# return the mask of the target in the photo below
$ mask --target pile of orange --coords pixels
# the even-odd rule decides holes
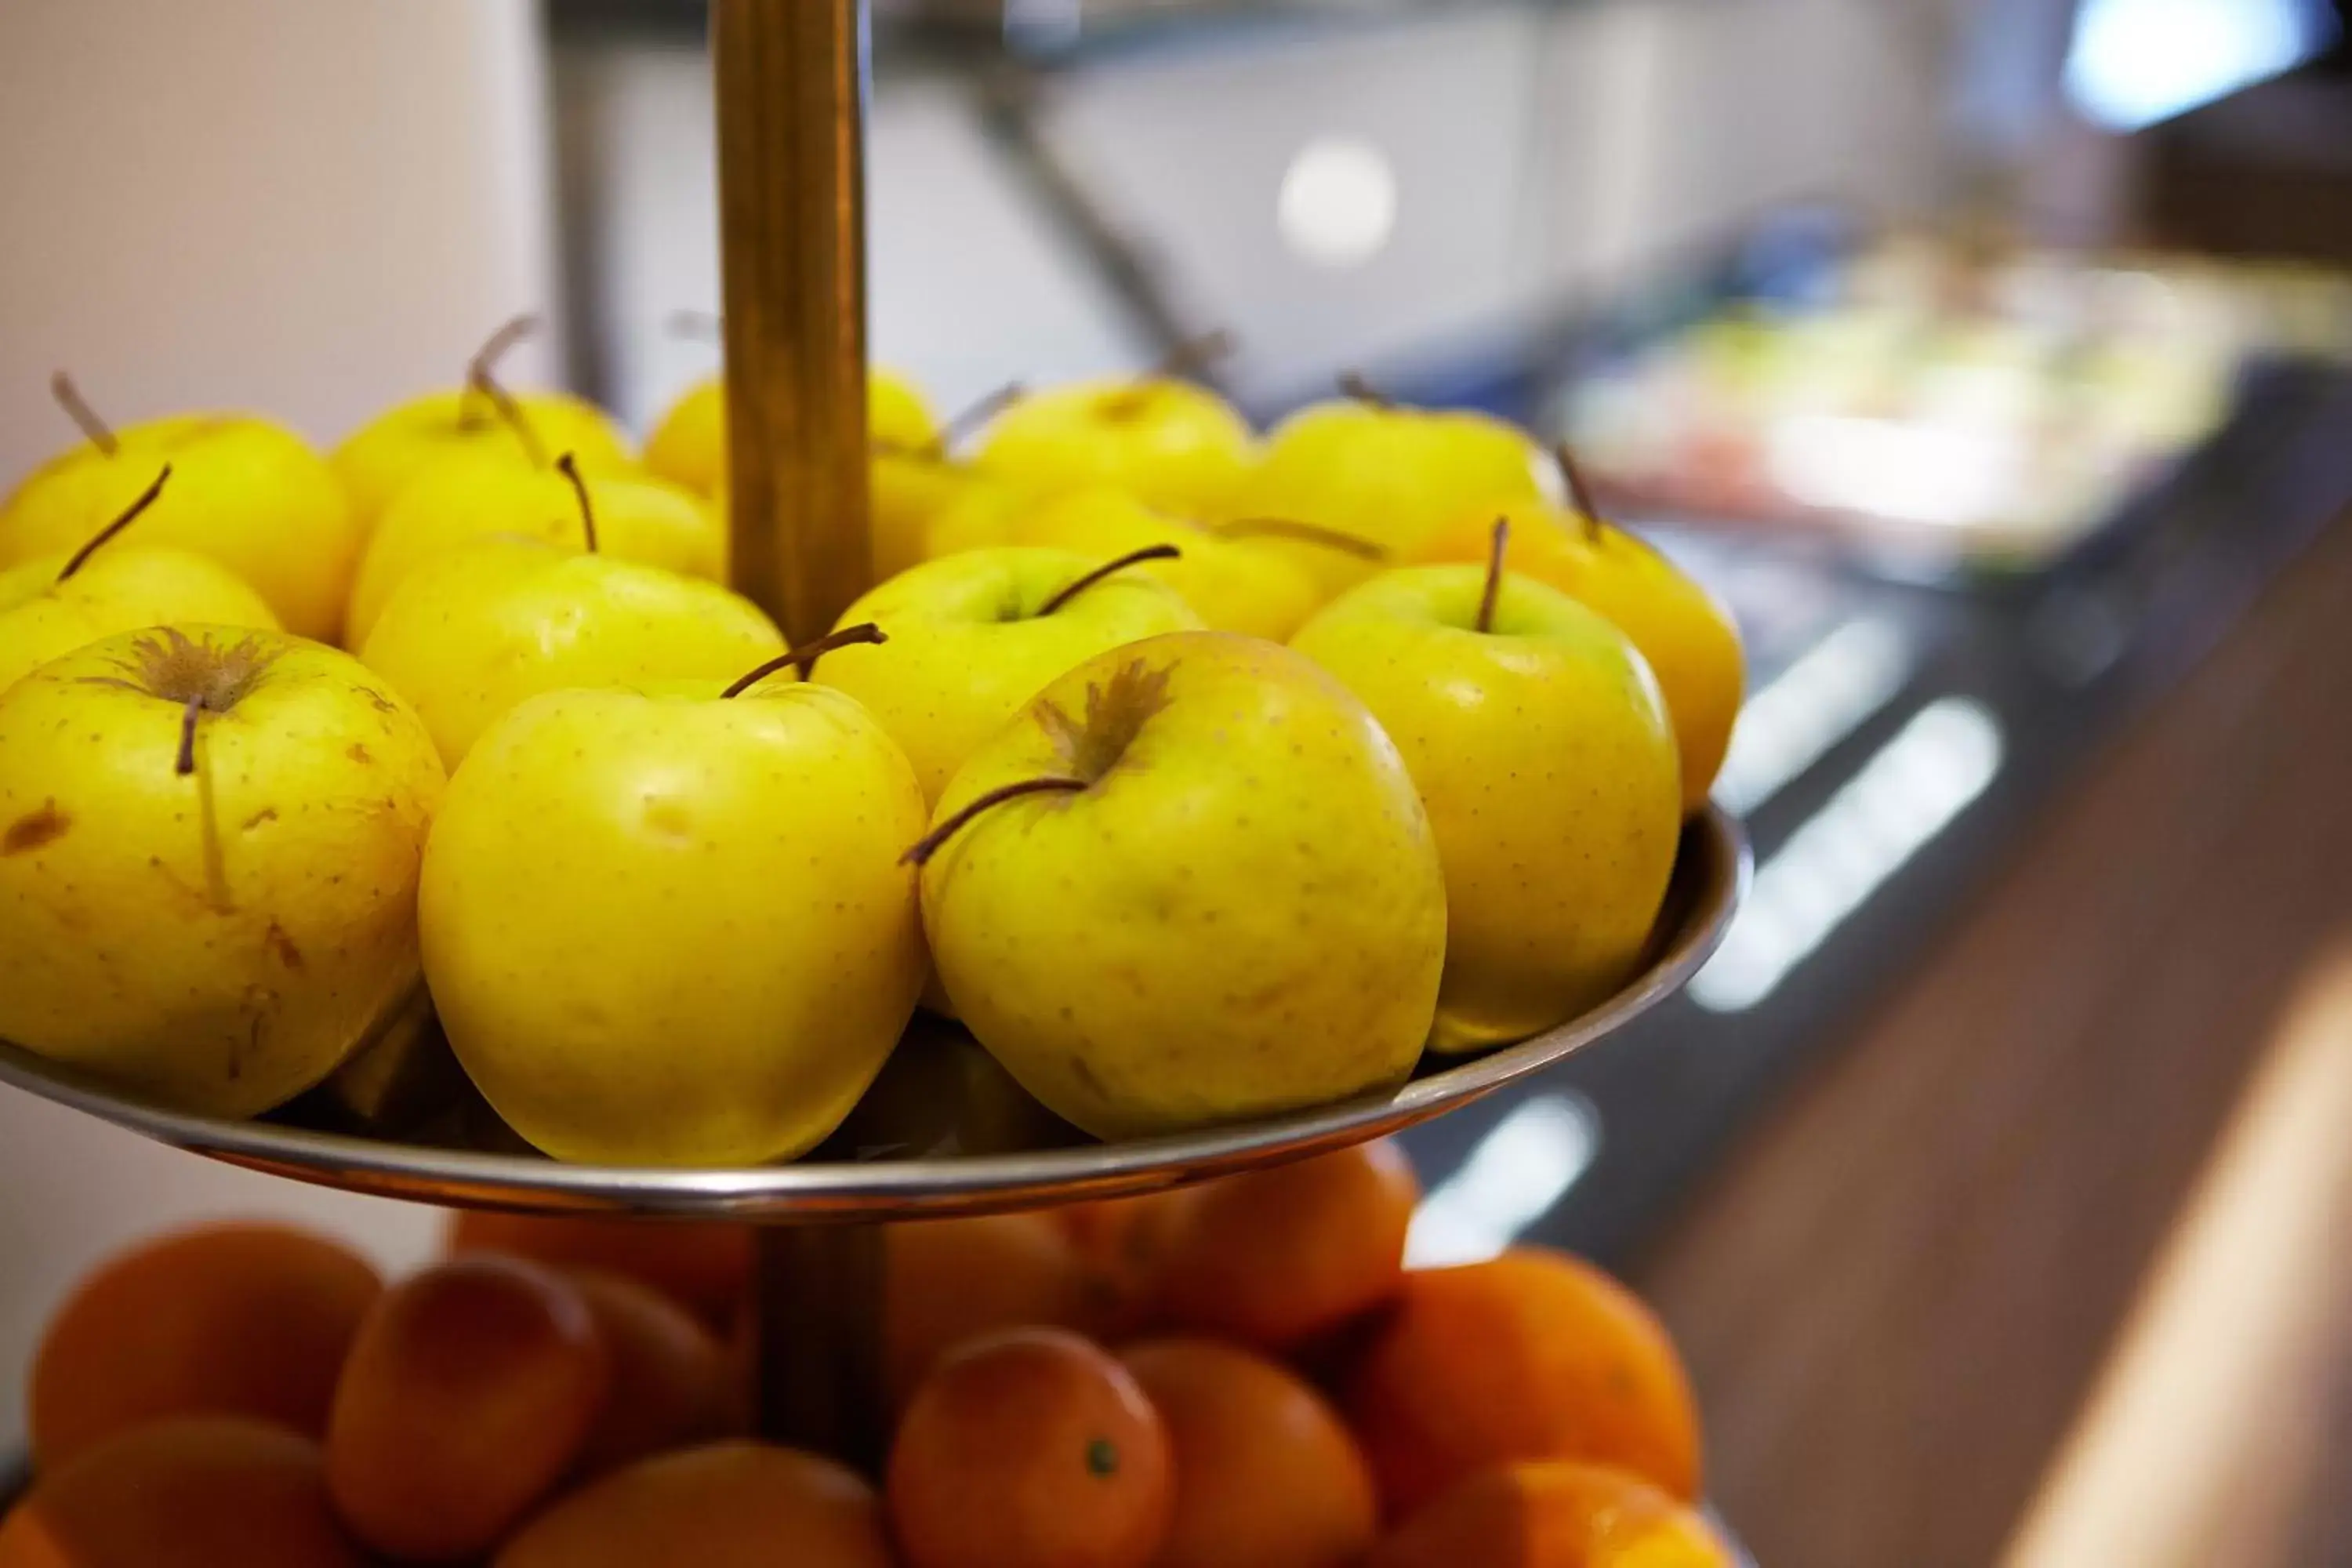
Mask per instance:
[[[1175,1193],[1036,1214],[921,1222],[888,1234],[887,1349],[893,1433],[882,1475],[866,1479],[829,1459],[748,1439],[740,1304],[751,1258],[740,1227],[467,1215],[454,1226],[450,1258],[387,1288],[366,1262],[333,1242],[275,1226],[223,1226],[163,1238],[102,1268],[64,1305],[36,1354],[28,1396],[37,1483],[0,1526],[0,1568],[330,1568],[388,1563],[490,1563],[491,1568],[1727,1568],[1733,1557],[1689,1505],[1698,1493],[1698,1426],[1684,1375],[1664,1331],[1622,1286],[1573,1258],[1530,1248],[1462,1268],[1407,1271],[1402,1254],[1418,1185],[1399,1153],[1379,1144]]]

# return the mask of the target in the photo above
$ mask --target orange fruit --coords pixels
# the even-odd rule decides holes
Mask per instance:
[[[357,1325],[383,1289],[375,1269],[354,1251],[323,1237],[276,1225],[239,1224],[189,1230],[146,1244],[115,1258],[84,1280],[56,1314],[34,1354],[27,1394],[29,1435],[36,1462],[49,1468],[110,1436],[161,1416],[208,1413],[240,1414],[274,1421],[314,1438],[322,1433],[341,1367]]]
[[[1168,1537],[1153,1568],[1340,1568],[1355,1563],[1375,1538],[1378,1509],[1369,1472],[1350,1434],[1323,1398],[1293,1373],[1246,1350],[1202,1339],[1167,1339],[1130,1347],[1122,1358],[1167,1425],[1176,1479],[1174,1511]]]
[[[362,1568],[365,1559],[343,1534],[331,1506],[317,1447],[310,1439],[269,1422],[236,1415],[202,1415],[161,1418],[91,1446],[43,1474],[27,1496],[0,1524],[0,1568]]]
[[[1543,1249],[1521,1247],[1488,1262],[1409,1274],[1403,1294],[1348,1378],[1345,1403],[1392,1518],[1407,1518],[1419,1506],[1478,1470],[1514,1460],[1573,1459],[1621,1467],[1685,1500],[1696,1497],[1699,1474],[1699,1426],[1687,1382],[1668,1334],[1640,1300],[1607,1274],[1579,1259]]]
[[[1086,1331],[1096,1320],[1095,1304],[1071,1241],[1051,1219],[1036,1213],[898,1223],[886,1232],[886,1372],[892,1405],[901,1407],[940,1357],[982,1333],[1031,1323]]]
[[[1706,1521],[1673,1497],[1628,1472],[1565,1461],[1538,1461],[1482,1469],[1424,1508],[1368,1558],[1364,1568],[1735,1568],[1735,1556]]]
[[[453,1255],[473,1250],[506,1252],[563,1268],[595,1268],[634,1279],[681,1302],[705,1321],[723,1331],[732,1322],[748,1289],[752,1263],[753,1234],[748,1226],[714,1222],[514,1215],[485,1211],[462,1211],[454,1215],[446,1249]]]
[[[569,1277],[588,1306],[610,1355],[609,1393],[580,1453],[582,1469],[596,1474],[656,1453],[721,1436],[729,1431],[736,1405],[735,1369],[711,1331],[674,1300],[629,1278],[592,1270],[573,1270]]]
[[[332,1495],[348,1524],[367,1544],[391,1556],[424,1561],[464,1559],[488,1551],[551,1488],[577,1458],[607,1397],[610,1356],[583,1294],[566,1279],[527,1260],[481,1253],[446,1261],[390,1289],[361,1326],[336,1394],[326,1439],[327,1475]]]
[[[1068,1235],[1096,1304],[1102,1331],[1114,1336],[1139,1331],[1150,1325],[1154,1310],[1151,1299],[1167,1241],[1183,1207],[1197,1194],[1198,1189],[1172,1189],[1133,1197],[1086,1201],[1049,1211],[1050,1216]]]
[[[1062,1330],[1033,1328],[1010,1331],[969,1342],[945,1359],[919,1390],[907,1411],[888,1459],[886,1496],[894,1534],[908,1568],[1147,1568],[1167,1534],[1173,1498],[1168,1436],[1160,1418],[1129,1372],[1090,1342]]]
[[[798,1451],[748,1442],[726,1442],[669,1453],[615,1471],[551,1507],[516,1533],[494,1560],[495,1568],[645,1568],[667,1563],[705,1568],[893,1568],[875,1491],[862,1479],[833,1461]]]
[[[1407,1226],[1420,1192],[1410,1165],[1394,1145],[1376,1142],[1297,1163],[1219,1180],[1202,1186],[1173,1215],[1156,1274],[1156,1305],[1163,1320],[1173,1325],[1277,1351],[1288,1349],[1389,1300],[1400,1286]]]

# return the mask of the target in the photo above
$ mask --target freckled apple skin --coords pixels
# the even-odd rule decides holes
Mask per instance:
[[[345,655],[280,633],[225,626],[194,626],[112,636],[47,665],[0,695],[0,1037],[161,1104],[238,1117],[266,1110],[325,1078],[416,983],[415,893],[424,838],[445,786],[442,766],[420,720],[373,673]],[[195,774],[175,773],[183,704],[130,688],[173,636],[208,654],[255,650],[264,668],[228,710],[201,718]]]
[[[1683,816],[1676,743],[1653,674],[1627,637],[1597,614],[1534,579],[1504,577],[1489,635],[1474,630],[1486,577],[1484,567],[1440,564],[1386,573],[1333,601],[1301,630],[1292,646],[1334,674],[1370,709],[1402,753],[1429,813],[1444,870],[1450,915],[1449,947],[1432,1048],[1444,1053],[1480,1048],[1535,1035],[1608,997],[1639,963],[1671,878]]]
[[[1444,889],[1428,820],[1396,751],[1368,711],[1331,677],[1282,646],[1223,632],[1181,632],[1112,649],[1064,674],[966,763],[939,803],[938,822],[996,786],[1076,767],[1057,713],[1082,724],[1093,693],[1142,688],[1150,712],[1116,760],[1085,793],[1027,795],[979,815],[929,860],[922,883],[926,925],[943,984],[967,1026],[1032,1094],[1067,1121],[1103,1138],[1139,1137],[1285,1111],[1392,1088],[1410,1075],[1430,1027],[1446,938]]]
[[[872,1081],[910,1017],[926,967],[911,868],[899,858],[923,830],[922,795],[904,755],[856,701],[829,689],[781,679],[730,701],[705,690],[566,690],[531,699],[489,728],[457,771],[425,857],[420,910],[426,977],[452,1047],[478,1087],[517,1132],[551,1155],[570,1161],[677,1166],[756,1164],[803,1153],[838,1125]]]

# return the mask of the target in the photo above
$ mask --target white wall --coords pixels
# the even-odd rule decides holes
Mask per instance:
[[[541,64],[533,5],[520,0],[0,0],[0,486],[67,438],[45,390],[51,369],[69,365],[101,407],[121,421],[178,406],[242,405],[271,410],[324,438],[400,394],[454,378],[475,340],[510,311],[551,303]],[[436,1212],[304,1189],[149,1145],[79,1116],[0,1089],[0,1448],[20,1430],[23,1359],[55,1301],[90,1261],[131,1237],[201,1215],[274,1213],[343,1229],[390,1264],[422,1257],[438,1231]],[[517,355],[524,380],[548,355]]]
[[[243,405],[275,412],[321,438],[335,436],[394,395],[455,379],[475,342],[510,312],[552,303],[542,52],[532,0],[0,0],[0,483],[6,483],[71,435],[46,395],[49,371],[68,365],[103,411],[122,421],[179,406]],[[518,376],[530,380],[551,362],[540,350],[516,355]]]

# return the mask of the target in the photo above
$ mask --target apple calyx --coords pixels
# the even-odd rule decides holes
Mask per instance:
[[[573,453],[566,452],[557,458],[554,467],[569,482],[573,491],[580,514],[586,552],[590,554],[599,553],[598,533],[589,491]]]
[[[1581,517],[1583,532],[1588,542],[1596,544],[1601,542],[1604,520],[1583,474],[1567,441],[1563,439],[1554,444],[1553,454],[1570,494],[1570,502]]]
[[[119,534],[150,508],[161,494],[173,471],[171,465],[166,463],[154,479],[121,514],[85,543],[68,559],[51,586],[62,584],[79,572],[95,552]]]
[[[1400,406],[1396,400],[1359,371],[1351,369],[1341,372],[1337,378],[1337,386],[1343,396],[1377,409],[1392,410]]]
[[[1050,616],[1081,593],[1108,576],[1129,566],[1156,560],[1173,560],[1181,558],[1181,551],[1178,545],[1163,542],[1141,548],[1114,559],[1081,575],[1051,596],[1035,614],[1035,619]]]
[[[1087,780],[1073,777],[1042,776],[1007,784],[982,794],[936,826],[900,857],[899,864],[921,868],[961,829],[983,813],[1005,802],[1029,795],[1050,792],[1078,793],[1091,787]]]
[[[1508,541],[1509,525],[1507,517],[1497,517],[1492,531],[1488,563],[1475,623],[1475,630],[1483,635],[1491,633],[1493,618],[1503,578],[1504,561]]]
[[[194,746],[198,722],[203,713],[226,714],[261,682],[278,656],[260,638],[249,637],[226,647],[197,641],[177,627],[164,626],[133,643],[130,656],[119,664],[122,675],[83,677],[91,684],[115,687],[179,706],[182,711],[174,765],[175,774],[184,777],[195,772]]]
[[[844,647],[863,644],[878,645],[887,643],[888,637],[875,623],[867,622],[839,628],[762,663],[735,681],[720,693],[721,700],[732,700],[782,668],[795,668],[804,682],[811,678],[817,659],[826,653]]]
[[[119,452],[119,443],[110,426],[96,412],[82,395],[68,373],[59,369],[52,374],[50,388],[53,398],[74,422],[84,437],[106,457],[112,458]]]
[[[1213,534],[1231,539],[1266,537],[1286,538],[1330,549],[1369,562],[1383,562],[1389,558],[1389,552],[1378,543],[1302,521],[1273,517],[1254,517],[1205,525]]]

